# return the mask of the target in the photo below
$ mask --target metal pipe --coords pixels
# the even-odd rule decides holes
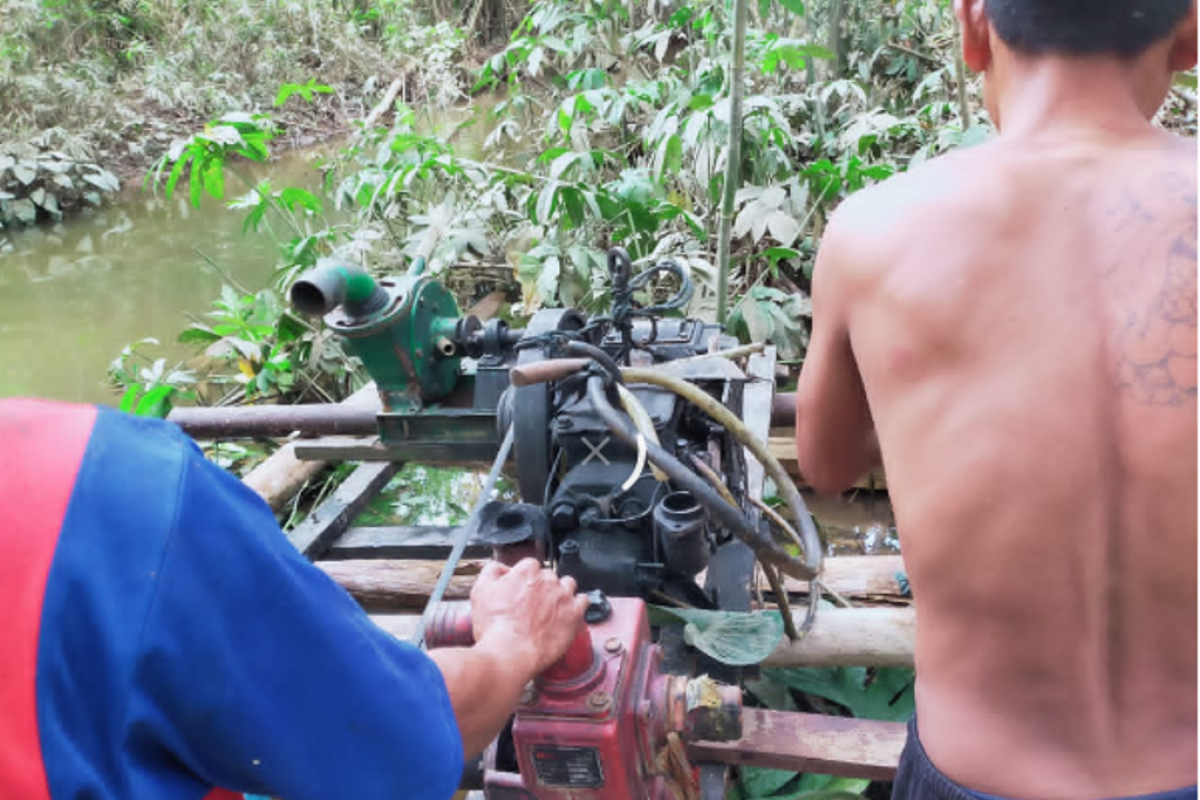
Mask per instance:
[[[794,427],[796,411],[796,392],[787,392],[785,393],[777,393],[773,396],[770,427],[782,427],[789,428]]]
[[[305,404],[297,405],[232,406],[226,407],[182,407],[173,409],[166,419],[178,425],[192,438],[201,440],[239,438],[282,438],[297,432],[304,436],[333,435],[358,436],[378,433],[376,418],[378,407],[348,407],[343,404]]]
[[[309,316],[323,316],[343,304],[348,317],[360,317],[375,313],[387,305],[389,294],[360,266],[346,262],[323,260],[313,269],[301,275],[292,286],[290,293],[291,304],[299,313]]]

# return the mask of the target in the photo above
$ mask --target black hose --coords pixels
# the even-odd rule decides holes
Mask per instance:
[[[578,357],[591,358],[601,366],[611,377],[612,381],[623,384],[624,380],[620,368],[614,359],[599,347],[578,340],[570,340],[564,346],[564,353]]]
[[[709,483],[655,443],[642,437],[648,460],[664,472],[677,487],[690,492],[711,515],[753,549],[760,561],[777,566],[783,573],[802,580],[811,579],[815,574],[807,564],[788,553],[768,536],[761,535],[757,526],[738,509],[730,505],[713,489]],[[621,413],[610,403],[606,395],[605,382],[603,376],[593,375],[588,379],[587,394],[589,401],[601,419],[617,438],[632,448],[638,448],[637,432]]]

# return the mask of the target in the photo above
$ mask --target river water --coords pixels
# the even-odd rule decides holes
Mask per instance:
[[[190,206],[185,185],[170,199],[130,189],[122,200],[97,211],[69,218],[57,225],[0,232],[0,397],[17,395],[116,405],[120,395],[107,384],[107,367],[125,345],[149,336],[159,339],[163,346],[145,348],[148,353],[167,357],[169,365],[193,355],[196,347],[176,344],[173,339],[190,324],[188,314],[202,317],[219,295],[224,273],[254,291],[268,286],[276,263],[276,247],[267,235],[242,235],[243,215],[206,196],[199,209]],[[293,155],[270,166],[277,185],[319,186],[320,177],[313,154]]]
[[[196,346],[176,344],[175,339],[190,323],[189,315],[202,319],[225,282],[222,272],[253,292],[269,286],[277,260],[275,246],[267,233],[241,233],[246,212],[230,210],[206,195],[198,209],[189,205],[186,181],[181,181],[178,192],[170,199],[129,187],[121,199],[101,210],[72,216],[53,226],[0,231],[0,397],[23,396],[116,405],[120,395],[107,382],[107,367],[126,345],[149,336],[162,344],[145,348],[148,355],[166,357],[168,366],[196,354]],[[320,194],[322,158],[336,153],[337,142],[306,151],[287,153],[266,166],[245,170],[253,180],[269,175],[275,187],[298,186]],[[421,114],[417,129],[451,135],[457,152],[474,158],[481,154],[486,126],[463,124],[486,113],[491,103],[477,103],[472,107]],[[227,186],[231,198],[244,190],[231,179]]]

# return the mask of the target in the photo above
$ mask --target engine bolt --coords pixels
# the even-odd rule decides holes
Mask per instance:
[[[621,651],[622,647],[620,640],[616,637],[609,637],[605,643],[605,648],[607,652],[616,654]]]
[[[611,702],[610,696],[607,693],[600,691],[590,693],[588,700],[588,704],[592,709],[599,710],[604,710],[608,708]]]

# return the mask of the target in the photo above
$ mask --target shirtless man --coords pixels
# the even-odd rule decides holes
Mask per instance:
[[[822,242],[814,280],[814,332],[798,390],[797,439],[800,465],[809,483],[824,493],[842,492],[882,458],[916,603],[916,712],[894,790],[895,798],[970,798],[982,793],[1026,800],[1093,800],[1167,792],[1169,797],[1197,797],[1197,143],[1169,136],[1149,123],[1167,93],[1173,73],[1196,63],[1197,23],[1193,0],[956,0],[967,65],[985,74],[987,106],[1002,134],[986,145],[956,152],[855,196],[839,207]]]

